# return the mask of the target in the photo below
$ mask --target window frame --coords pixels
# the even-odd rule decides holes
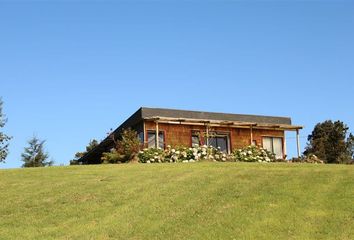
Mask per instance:
[[[156,145],[156,130],[152,129],[148,129],[147,131],[146,129],[146,140],[147,148],[157,148]],[[159,141],[159,145],[160,143],[162,146],[162,148],[161,147],[161,146],[157,146],[159,147],[162,149],[166,149],[165,148],[166,144],[166,135],[164,130],[159,130],[159,131],[158,135],[162,134],[163,138],[163,140],[162,145],[161,143],[161,141]],[[154,146],[149,146],[149,135],[150,133],[155,135],[154,142]]]
[[[211,146],[210,143],[210,138],[214,138],[212,137],[219,138],[226,137],[226,154],[230,154],[231,152],[231,132],[227,131],[210,131],[209,134],[216,134],[213,136],[209,136],[209,146]],[[204,141],[206,144],[206,137],[207,139],[206,132],[205,131]],[[217,140],[216,141],[217,143]]]

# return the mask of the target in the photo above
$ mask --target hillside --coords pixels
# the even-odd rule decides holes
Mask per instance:
[[[0,170],[0,190],[1,194],[0,215],[0,239],[354,239],[354,166],[337,165],[228,163],[180,163],[176,164],[139,164],[59,167],[28,169]]]

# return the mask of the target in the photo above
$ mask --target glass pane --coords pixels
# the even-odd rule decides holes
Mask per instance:
[[[199,136],[192,136],[192,146],[194,146],[198,145],[198,147],[200,143],[199,139]]]
[[[144,143],[144,133],[143,132],[139,132],[138,136],[140,143]]]
[[[159,132],[159,147],[163,149],[164,149],[164,141],[165,143],[164,138],[164,133],[163,132]]]
[[[222,152],[227,153],[228,148],[227,145],[227,138],[226,136],[224,137],[218,137],[216,138],[217,142],[217,146]]]
[[[153,132],[148,132],[148,148],[150,148],[155,147],[156,143],[155,142],[155,135],[157,135]]]
[[[263,137],[263,148],[271,152],[273,152],[272,142],[272,138],[268,137]]]
[[[211,137],[210,139],[209,137],[209,146],[211,146],[215,148],[217,148],[217,141],[215,137]]]
[[[276,137],[274,138],[273,139],[273,152],[276,156],[277,159],[283,158],[282,140],[282,138]]]

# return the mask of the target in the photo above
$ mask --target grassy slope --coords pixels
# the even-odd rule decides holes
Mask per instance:
[[[354,166],[334,165],[218,163],[190,163],[188,164],[142,164],[60,167],[33,169],[0,170],[0,191],[1,195],[0,216],[0,239],[193,239],[354,239]]]

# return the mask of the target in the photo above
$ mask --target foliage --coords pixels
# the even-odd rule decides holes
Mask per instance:
[[[239,149],[233,152],[234,159],[235,161],[246,162],[275,162],[276,160],[275,155],[265,149],[261,148],[257,146],[252,145],[241,149]]]
[[[324,162],[323,160],[319,159],[316,155],[312,154],[310,154],[308,155],[303,158],[303,162],[308,163],[319,163],[323,164]]]
[[[21,154],[22,160],[25,163],[21,166],[24,167],[40,167],[51,166],[53,163],[53,161],[47,161],[48,157],[49,159],[49,154],[44,151],[44,145],[45,141],[44,140],[42,141],[35,137],[34,137],[28,141],[29,146],[25,148],[24,149],[24,153]]]
[[[5,160],[8,154],[9,141],[11,138],[11,137],[2,132],[1,129],[4,128],[5,124],[6,124],[7,120],[6,116],[4,115],[2,111],[2,107],[3,103],[1,97],[0,100],[0,163],[3,162],[5,162]]]
[[[296,157],[292,158],[289,162],[296,163],[306,163],[323,164],[324,162],[324,161],[320,159],[315,155],[314,154],[310,154],[306,156],[304,155],[301,157],[300,158]]]
[[[120,163],[124,162],[125,156],[117,152],[118,151],[114,148],[112,148],[110,152],[106,152],[102,153],[102,158],[101,156],[102,163],[108,164],[109,163]]]
[[[343,122],[339,121],[332,122],[333,121],[329,120],[317,124],[312,132],[308,137],[308,144],[303,155],[308,156],[312,154],[316,155],[319,159],[323,159],[327,163],[345,163],[350,161],[353,157],[354,136],[351,134],[348,135],[349,128]]]
[[[145,163],[178,162],[194,162],[204,160],[225,161],[229,160],[227,154],[223,153],[218,149],[204,145],[205,146],[195,146],[190,148],[179,146],[181,147],[173,148],[168,145],[166,150],[151,148],[147,148],[142,151],[140,151],[138,157],[140,162]]]
[[[139,162],[144,163],[158,163],[165,162],[165,157],[166,155],[164,150],[160,148],[145,148],[144,150],[139,152],[138,156],[139,160]]]
[[[70,160],[70,165],[76,165],[80,164],[79,161],[80,158],[83,157],[86,153],[90,151],[99,145],[99,142],[95,139],[91,140],[90,140],[89,144],[86,147],[86,151],[82,152],[78,152],[75,154],[75,158],[72,160]]]
[[[115,146],[114,147],[110,152],[103,153],[101,159],[103,163],[122,163],[132,161],[137,161],[137,156],[139,152],[140,146],[140,142],[136,131],[129,128],[130,129],[124,129],[120,135],[118,140],[116,140],[114,134],[110,134]]]

